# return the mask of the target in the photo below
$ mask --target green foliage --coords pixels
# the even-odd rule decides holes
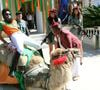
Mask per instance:
[[[83,9],[83,26],[86,27],[100,26],[100,6],[93,6],[95,5],[88,7]]]

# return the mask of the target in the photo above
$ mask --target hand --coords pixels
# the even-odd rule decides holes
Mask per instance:
[[[80,64],[81,65],[84,63],[81,61]]]
[[[81,55],[80,60],[80,65],[84,64],[83,63],[82,61],[84,60],[82,60],[83,58]]]

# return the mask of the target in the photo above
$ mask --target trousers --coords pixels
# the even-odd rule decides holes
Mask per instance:
[[[39,43],[37,43],[37,41],[33,39],[32,39],[20,31],[18,32],[13,33],[10,37],[12,42],[17,49],[17,50],[21,55],[24,49],[24,45],[28,45],[31,46],[36,49],[40,49],[41,47]]]

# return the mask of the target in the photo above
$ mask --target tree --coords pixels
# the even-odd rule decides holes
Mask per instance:
[[[83,9],[83,26],[86,27],[100,26],[100,6],[93,6],[95,5],[88,7]]]

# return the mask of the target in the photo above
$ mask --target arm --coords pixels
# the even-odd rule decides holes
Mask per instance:
[[[83,54],[83,50],[82,43],[79,39],[76,43],[77,43],[77,48],[79,49],[80,59],[80,65],[82,65]]]
[[[41,45],[46,42],[47,38],[50,37],[50,36],[52,32],[49,32],[42,41],[41,44]]]
[[[77,42],[76,40],[77,46],[76,48],[79,49],[80,57],[80,64],[82,65],[83,52],[82,42],[81,44],[81,42]],[[71,39],[71,35],[70,35],[65,36],[68,38],[69,48],[75,48],[72,46],[72,42],[73,43]]]
[[[82,65],[83,53],[83,48],[81,43],[80,50],[80,55],[81,53],[80,61],[81,66]]]

